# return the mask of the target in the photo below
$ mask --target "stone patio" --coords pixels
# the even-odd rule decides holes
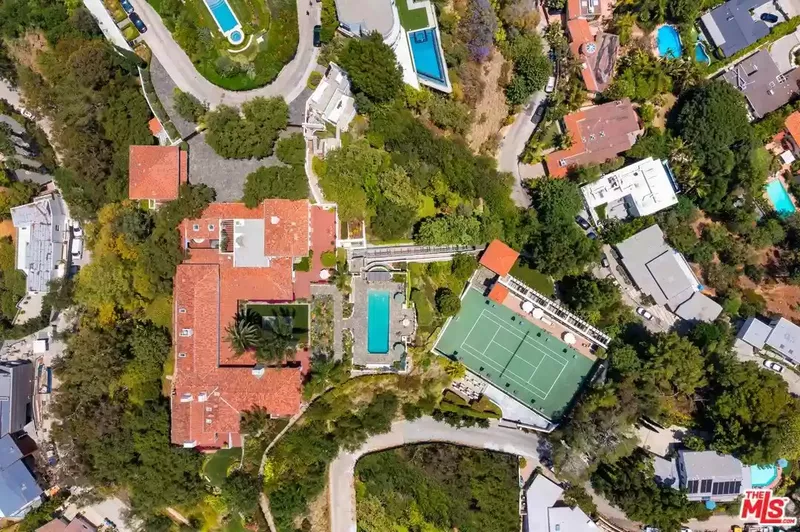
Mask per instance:
[[[393,363],[400,362],[403,357],[393,351],[395,343],[402,342],[403,338],[412,339],[416,326],[415,315],[413,309],[394,299],[396,293],[405,294],[405,283],[391,281],[375,282],[368,282],[359,276],[353,276],[353,287],[354,309],[352,317],[345,321],[348,327],[353,330],[355,341],[353,351],[353,363],[357,366],[366,366],[371,368],[382,367],[391,367]],[[387,291],[391,294],[390,303],[390,309],[389,352],[385,354],[373,354],[368,352],[367,344],[368,330],[368,295],[369,291]],[[402,324],[406,318],[409,322],[408,327]]]

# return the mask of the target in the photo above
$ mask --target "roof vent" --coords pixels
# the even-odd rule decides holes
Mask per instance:
[[[252,375],[258,378],[260,378],[264,376],[265,370],[264,366],[259,364],[259,365],[254,366],[252,370]]]
[[[191,402],[193,401],[193,397],[191,393],[183,393],[180,400],[182,403],[187,402]]]
[[[278,216],[271,216],[270,221],[270,222],[272,225],[276,225],[278,224],[280,220]]]
[[[204,402],[206,401],[208,397],[206,393],[204,392],[202,392],[198,394],[198,402]]]

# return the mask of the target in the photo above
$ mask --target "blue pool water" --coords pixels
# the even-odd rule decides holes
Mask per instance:
[[[368,314],[367,318],[368,334],[368,352],[374,354],[386,354],[389,350],[389,332],[390,310],[390,295],[388,291],[370,291],[368,294]]]
[[[777,468],[773,465],[768,465],[764,466],[750,466],[751,482],[753,488],[759,488],[770,485],[777,477]]]
[[[677,58],[682,55],[682,48],[679,35],[677,31],[673,26],[667,25],[662,25],[657,32],[657,44],[660,57]]]
[[[706,52],[704,46],[698,41],[695,48],[695,58],[697,62],[708,64],[710,63],[710,58]]]
[[[795,212],[796,209],[788,193],[781,182],[775,179],[766,185],[766,191],[771,202],[780,216],[785,217],[790,215]]]
[[[241,26],[227,0],[204,0],[205,3],[215,20],[217,25],[222,33],[234,44],[240,43],[244,40],[244,36],[240,30]]]
[[[432,28],[409,33],[409,40],[416,70],[418,75],[439,83],[446,83],[443,61],[439,54],[439,48],[437,42],[436,31]]]

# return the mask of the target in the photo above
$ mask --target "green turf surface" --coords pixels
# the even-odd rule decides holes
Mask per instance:
[[[296,339],[301,342],[306,342],[308,337],[309,323],[309,309],[307,304],[278,304],[274,305],[264,304],[248,304],[247,308],[256,312],[265,318],[271,319],[284,313],[292,317],[293,333]]]
[[[534,324],[518,315],[510,309],[489,300],[472,287],[463,297],[461,310],[444,329],[435,346],[437,352],[450,357],[455,357],[462,362],[473,372],[481,376],[523,404],[534,409],[550,419],[556,420],[562,416],[589,374],[594,363],[589,359]]]
[[[422,29],[430,26],[431,24],[428,19],[427,9],[419,8],[411,10],[408,9],[408,0],[397,0],[396,4],[398,11],[401,24],[405,30],[412,31]]]
[[[204,473],[211,483],[216,486],[222,486],[227,476],[228,468],[233,464],[241,460],[242,452],[242,448],[233,448],[229,449],[221,449],[209,457],[204,468]]]
[[[540,293],[547,297],[552,297],[554,294],[554,284],[550,277],[536,270],[522,264],[518,260],[510,270],[510,274]]]

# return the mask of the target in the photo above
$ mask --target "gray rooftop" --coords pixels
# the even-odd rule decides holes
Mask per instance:
[[[17,266],[26,273],[26,287],[29,292],[47,292],[49,281],[53,278],[62,257],[62,249],[66,235],[66,209],[60,196],[53,195],[38,198],[31,203],[12,208],[11,213],[13,225],[18,230],[17,247]]]
[[[800,363],[800,327],[785,318],[780,318],[772,325],[772,331],[766,341],[766,344],[784,356],[790,359],[796,363]]]
[[[697,296],[700,286],[689,265],[681,254],[669,247],[665,242],[663,233],[658,225],[652,225],[615,246],[621,255],[623,264],[640,290],[654,299],[656,303],[667,307],[684,319],[707,321],[714,321],[721,311],[721,307],[705,296]]]
[[[306,119],[308,121],[313,118],[333,124],[346,131],[356,113],[354,100],[351,90],[350,81],[345,71],[334,63],[330,64],[325,76],[306,102],[310,112]]]
[[[772,331],[772,327],[765,323],[755,317],[749,317],[746,321],[737,334],[737,338],[758,349],[762,349]]]
[[[760,118],[770,112],[774,111],[787,103],[800,92],[800,69],[796,68],[784,74],[781,73],[779,68],[766,49],[762,49],[737,64],[722,75],[723,79],[743,94],[747,100],[756,118]]]
[[[743,476],[743,463],[731,455],[723,455],[713,451],[680,451],[679,454],[687,480],[700,479],[731,480],[742,480]]]
[[[537,474],[526,491],[527,510],[528,512],[525,519],[527,532],[546,532],[549,530],[548,525],[548,509],[557,503],[561,497],[563,490],[560,486],[541,474]]]
[[[368,1],[358,0],[336,0],[336,9],[340,24],[353,33],[364,36],[374,31],[378,32],[385,38],[390,34],[395,21],[393,4],[392,0],[372,0]]]
[[[24,127],[11,117],[7,115],[0,114],[0,123],[3,123],[9,126],[12,131],[17,135],[21,135],[25,133]]]
[[[660,456],[654,456],[654,474],[656,482],[660,485],[678,488],[679,483],[679,479],[675,460],[668,460]]]
[[[26,513],[27,507],[30,503],[40,498],[43,492],[36,482],[33,476],[22,461],[22,454],[11,437],[7,435],[0,438],[0,517],[21,517]]]
[[[729,57],[754,43],[759,39],[769,34],[769,28],[765,22],[753,18],[749,11],[768,3],[769,0],[731,0],[714,9],[701,17],[702,24],[713,43],[721,49],[725,56]]]
[[[28,408],[32,400],[34,384],[34,370],[31,361],[10,361],[8,362],[0,362],[0,436],[21,431],[27,422],[27,416]]]
[[[270,263],[269,259],[265,255],[265,224],[264,219],[235,220],[233,245],[234,249],[234,265],[237,267],[268,267]]]
[[[723,307],[701,292],[694,292],[690,299],[680,305],[675,312],[681,318],[688,321],[694,321],[713,322],[721,313]]]

